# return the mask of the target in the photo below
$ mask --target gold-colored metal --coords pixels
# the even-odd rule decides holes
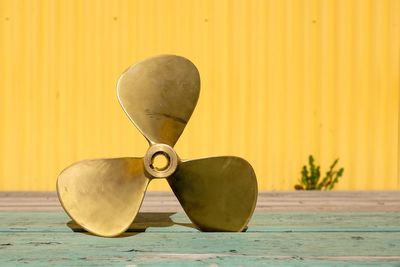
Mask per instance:
[[[148,183],[154,178],[166,178],[188,216],[198,228],[204,231],[242,231],[246,226],[254,210],[257,197],[257,183],[255,174],[249,162],[237,157],[218,157],[181,161],[173,147],[182,133],[196,105],[200,88],[200,78],[196,67],[188,60],[182,57],[171,55],[165,55],[145,60],[131,67],[121,75],[117,88],[118,98],[124,110],[135,125],[148,141],[150,146],[143,158],[128,158],[89,160],[77,163],[65,169],[59,176],[57,182],[57,190],[61,204],[72,219],[88,231],[101,236],[115,236],[124,232],[133,221],[141,206]],[[164,157],[165,166],[156,166],[156,157]]]
[[[144,158],[144,165],[146,172],[150,175],[155,178],[163,178],[168,177],[174,173],[178,165],[179,159],[176,153],[173,148],[167,145],[163,144],[152,144],[148,150]],[[167,166],[160,169],[153,165],[154,158],[158,155],[163,155],[167,160]]]
[[[173,147],[183,131],[196,105],[198,99],[200,88],[200,78],[197,68],[188,60],[182,57],[176,56],[159,56],[141,62],[131,67],[123,73],[119,80],[117,87],[117,92],[119,100],[123,108],[129,117],[139,130],[147,139],[151,144],[158,143],[166,144]]]
[[[72,165],[64,170],[58,177],[57,186],[58,196],[63,207],[73,220],[88,231],[101,236],[116,236],[125,231],[133,221],[140,207],[147,187],[150,180],[144,174],[143,159],[139,158],[117,158],[115,159],[103,159],[82,161]]]
[[[242,231],[246,226],[255,208],[257,197],[257,183],[255,174],[250,164],[243,159],[237,157],[228,156],[224,157],[214,157],[184,161],[178,166],[177,171],[167,179],[172,189],[186,213],[193,223],[199,227],[202,231]]]

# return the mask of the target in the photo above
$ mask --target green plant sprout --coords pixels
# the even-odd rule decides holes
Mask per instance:
[[[324,178],[320,182],[320,165],[316,166],[314,162],[314,158],[311,154],[309,157],[309,170],[306,165],[304,165],[301,172],[301,179],[299,180],[300,184],[295,185],[295,190],[332,190],[337,182],[338,182],[340,177],[344,174],[344,168],[340,168],[339,170],[334,170],[339,160],[339,158],[334,161],[327,172]]]

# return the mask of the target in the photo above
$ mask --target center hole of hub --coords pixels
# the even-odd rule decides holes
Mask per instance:
[[[170,163],[170,159],[167,153],[163,152],[156,152],[152,157],[151,162],[151,166],[154,170],[159,171],[163,171],[167,169]]]

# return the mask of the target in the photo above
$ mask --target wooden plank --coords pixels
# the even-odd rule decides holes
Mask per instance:
[[[350,192],[336,191],[332,192],[318,191],[297,191],[295,192],[262,192],[259,194],[256,211],[400,211],[400,191],[355,191]],[[22,211],[51,211],[62,210],[55,192],[0,192],[0,211],[11,211],[15,210]],[[171,192],[148,192],[144,200],[141,211],[182,211],[178,201]]]
[[[319,213],[309,212],[261,212],[255,213],[250,222],[248,232],[347,232],[383,232],[400,231],[400,213],[396,212],[373,212],[375,213],[363,212],[352,213],[344,212],[323,212]],[[71,232],[71,227],[76,230],[78,227],[70,222],[70,218],[63,212],[0,212],[0,232]],[[173,231],[174,232],[198,232],[194,228],[187,216],[183,213],[167,212],[160,213],[140,213],[135,220],[131,227],[132,230],[140,231],[163,232]]]
[[[400,199],[400,190],[388,190],[386,191],[259,191],[259,197],[288,198],[300,198],[304,197],[309,198],[325,198],[330,197],[335,198],[339,197],[348,198],[387,198]],[[56,192],[26,192],[14,191],[16,192],[8,191],[0,191],[0,198],[7,197],[24,197],[29,198],[34,197],[53,198],[57,198]],[[161,192],[150,191],[146,194],[150,196],[165,197],[169,197],[174,195],[171,191]]]
[[[362,264],[372,261],[383,263],[395,263],[400,261],[400,232],[392,233],[302,233],[195,233],[127,233],[124,238],[101,238],[82,233],[21,233],[9,232],[0,234],[0,265],[14,265],[18,263],[39,263],[43,265],[77,265],[132,264],[171,264],[191,266],[199,260],[202,265],[214,263],[228,265],[258,265],[270,262],[300,262],[305,260],[316,260],[320,263],[342,261],[354,261]]]
[[[14,193],[6,192],[0,193],[0,225],[0,266],[11,266],[29,264],[37,266],[57,265],[62,266],[122,266],[217,266],[221,265],[230,266],[244,265],[249,266],[272,266],[287,265],[310,266],[364,266],[368,265],[395,266],[400,265],[400,192],[309,192],[260,192],[256,210],[246,233],[204,233],[197,231],[182,211],[179,204],[172,193],[151,192],[147,194],[141,212],[129,232],[125,233],[122,238],[99,238],[82,231],[62,210],[55,193]],[[59,212],[42,212],[55,210]],[[21,212],[23,210],[37,212]]]

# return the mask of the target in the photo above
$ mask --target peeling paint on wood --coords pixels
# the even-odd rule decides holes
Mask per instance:
[[[128,232],[119,238],[100,238],[84,232],[75,232],[67,225],[71,221],[63,212],[0,212],[0,266],[9,266],[31,264],[42,266],[54,265],[63,266],[102,266],[106,265],[127,266],[183,266],[240,266],[279,265],[292,264],[304,266],[331,265],[337,266],[374,264],[394,266],[400,262],[400,214],[395,212],[355,213],[337,213],[327,212],[323,213],[305,212],[296,213],[274,212],[256,213],[246,233],[203,233],[196,230],[183,213],[157,213],[141,214],[141,218],[132,227],[137,232]]]
[[[141,212],[127,232],[118,238],[102,238],[91,235],[79,228],[63,211],[45,211],[38,206],[38,211],[21,211],[18,207],[12,211],[0,211],[0,266],[18,266],[22,265],[39,266],[233,266],[370,266],[400,266],[400,212],[395,209],[387,211],[375,204],[381,201],[399,209],[396,204],[399,199],[398,191],[387,194],[383,192],[326,192],[303,192],[299,193],[279,192],[263,193],[262,205],[274,205],[278,203],[290,204],[282,211],[261,208],[254,214],[246,233],[202,233],[195,228],[185,214],[177,209],[178,205],[173,204],[174,199],[165,194],[150,194],[146,201],[153,204],[146,208],[161,207],[167,202],[172,211],[152,212]],[[1,193],[0,198],[0,206],[11,202],[20,207],[38,198],[54,200],[54,196],[47,194]],[[344,212],[333,211],[348,200],[355,204]],[[376,208],[366,212],[361,206],[370,200]],[[317,211],[322,207],[322,203],[331,203],[332,207],[331,211]],[[300,206],[305,202],[309,202],[311,209],[307,211],[301,211]]]

